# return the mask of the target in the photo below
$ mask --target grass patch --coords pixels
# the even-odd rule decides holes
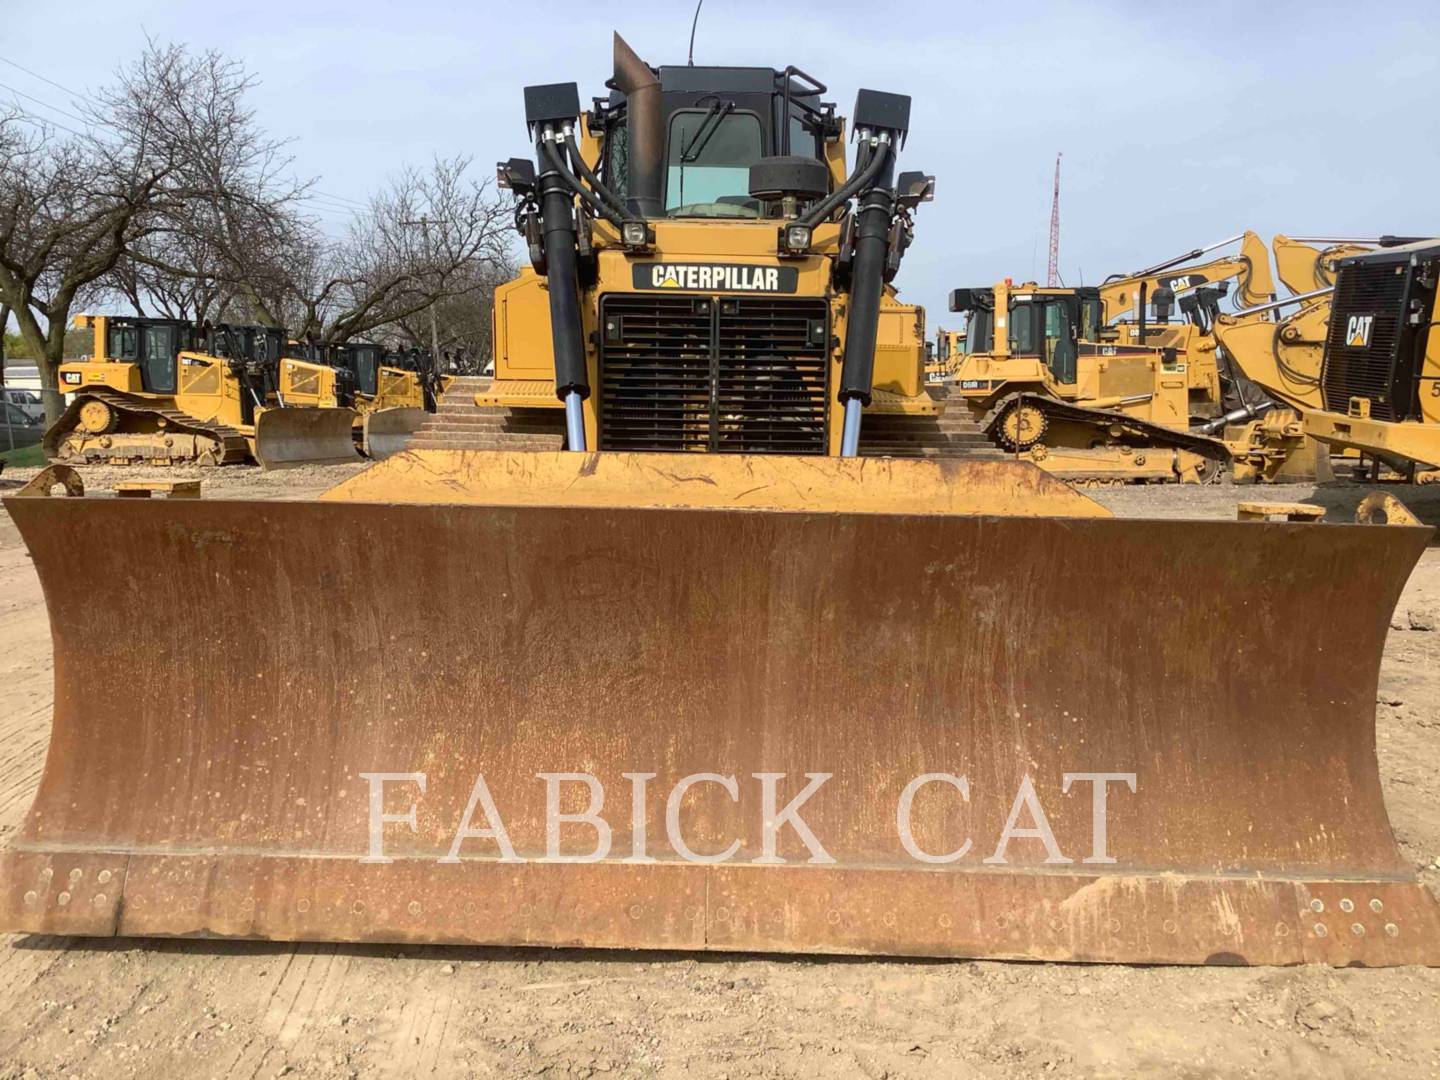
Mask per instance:
[[[19,448],[12,451],[0,451],[0,461],[4,461],[7,465],[17,467],[41,467],[48,463],[41,445],[36,444],[28,447]]]

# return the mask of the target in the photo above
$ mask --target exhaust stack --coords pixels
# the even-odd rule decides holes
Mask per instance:
[[[654,71],[639,57],[617,32],[614,36],[614,84],[627,98],[628,154],[628,183],[627,206],[632,213],[644,218],[663,217],[662,188],[665,137],[660,82]]]

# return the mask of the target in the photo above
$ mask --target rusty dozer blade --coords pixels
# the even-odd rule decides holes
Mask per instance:
[[[294,466],[354,463],[362,460],[355,445],[353,431],[357,415],[354,410],[345,408],[288,407],[267,409],[256,416],[254,453],[257,461],[267,470]]]
[[[1378,667],[1392,605],[1432,530],[1400,526],[1119,520],[1028,464],[416,451],[372,467],[313,503],[7,498],[44,585],[55,643],[56,703],[50,751],[34,805],[0,862],[0,930],[99,935],[212,935],[271,939],[897,954],[1127,962],[1440,964],[1440,913],[1395,845],[1383,803],[1373,742]],[[223,595],[224,618],[195,600]]]
[[[383,460],[403,450],[430,415],[424,409],[412,407],[393,407],[373,411],[363,415],[363,433],[362,446],[365,456],[373,460]]]

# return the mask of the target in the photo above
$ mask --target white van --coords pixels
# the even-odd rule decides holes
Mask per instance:
[[[34,419],[43,421],[45,413],[43,403],[39,391],[34,389],[13,387],[6,387],[3,392],[3,400],[28,416]]]

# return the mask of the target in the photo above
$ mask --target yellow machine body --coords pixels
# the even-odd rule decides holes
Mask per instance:
[[[1265,334],[1257,327],[1222,318],[1215,327],[1222,345],[1249,378],[1299,412],[1304,432],[1337,451],[1368,455],[1420,481],[1436,480],[1440,466],[1440,337],[1434,331],[1436,281],[1440,274],[1440,245],[1434,240],[1337,256],[1332,263],[1335,275],[1334,293],[1310,301]]]
[[[599,332],[599,301],[602,296],[648,294],[634,285],[637,265],[664,277],[666,267],[711,263],[737,264],[760,271],[785,267],[798,273],[795,294],[830,301],[830,341],[824,365],[812,376],[822,384],[837,380],[846,330],[846,306],[832,284],[831,263],[839,245],[838,227],[828,223],[815,229],[814,253],[799,259],[779,259],[775,252],[775,225],[771,221],[655,221],[655,253],[641,262],[618,250],[618,240],[602,221],[596,225],[599,270],[595,287],[584,291],[586,339]],[[545,281],[526,266],[517,278],[497,288],[494,305],[494,382],[475,399],[478,405],[517,409],[560,409],[555,389],[549,306]],[[945,408],[925,391],[925,309],[901,303],[888,287],[882,305],[874,368],[873,398],[866,411],[877,414],[937,416]],[[833,393],[826,396],[827,454],[839,452],[841,432]],[[586,444],[596,445],[603,390],[585,401]],[[588,356],[592,385],[600,385],[598,354],[592,346]],[[716,297],[745,294],[721,288],[704,291]],[[678,292],[687,291],[682,274],[673,287]]]

